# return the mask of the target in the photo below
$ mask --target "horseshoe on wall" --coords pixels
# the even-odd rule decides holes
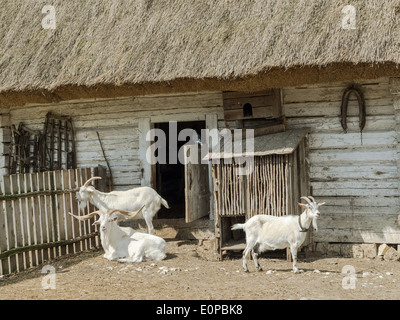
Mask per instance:
[[[359,107],[359,124],[360,132],[362,133],[366,123],[366,112],[365,101],[364,96],[361,90],[360,86],[353,84],[349,86],[345,90],[342,97],[341,110],[341,123],[342,127],[347,134],[347,110],[349,98],[351,93],[355,94],[358,101]]]

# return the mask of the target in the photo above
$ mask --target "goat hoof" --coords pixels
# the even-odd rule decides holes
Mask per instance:
[[[260,267],[259,267],[256,269],[260,272],[264,270]]]

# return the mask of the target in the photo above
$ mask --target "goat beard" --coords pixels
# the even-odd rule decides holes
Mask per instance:
[[[80,201],[78,205],[80,211],[83,212],[84,210],[87,206],[87,201]]]
[[[312,224],[315,231],[317,232],[318,230],[317,222],[317,218],[313,218],[312,220]]]

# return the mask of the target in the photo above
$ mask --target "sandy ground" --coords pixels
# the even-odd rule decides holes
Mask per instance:
[[[300,259],[297,266],[305,271],[300,274],[291,273],[291,263],[282,258],[261,257],[259,261],[264,271],[256,272],[253,263],[249,261],[249,273],[242,272],[240,255],[229,255],[222,261],[217,261],[214,251],[209,246],[191,242],[171,241],[167,243],[168,256],[164,261],[129,264],[104,259],[102,248],[67,257],[60,258],[49,263],[55,270],[55,289],[44,289],[42,283],[50,284],[48,274],[41,274],[42,267],[30,269],[21,273],[0,278],[0,300],[29,299],[77,300],[106,299],[147,299],[160,300],[177,299],[212,300],[318,299],[400,299],[400,262],[396,262],[336,257],[325,257]],[[341,273],[347,269],[355,271],[354,275]]]

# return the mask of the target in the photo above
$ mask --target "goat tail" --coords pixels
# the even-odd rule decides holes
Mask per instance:
[[[169,209],[170,208],[166,200],[162,198],[159,199],[161,199],[161,203],[165,208]]]
[[[243,229],[245,232],[245,224],[234,224],[231,228],[231,230],[238,230]]]

